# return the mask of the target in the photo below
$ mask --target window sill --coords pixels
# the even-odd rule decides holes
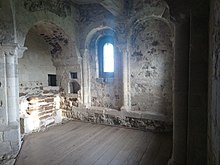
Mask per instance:
[[[104,83],[107,84],[113,83],[114,79],[113,77],[109,77],[107,78],[96,78],[96,82],[100,83]]]

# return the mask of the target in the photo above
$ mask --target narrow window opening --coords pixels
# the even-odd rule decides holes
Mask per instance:
[[[50,74],[48,74],[48,86],[56,86],[57,85],[56,82],[56,75]]]
[[[71,79],[77,79],[77,72],[70,72],[70,75]]]
[[[114,44],[113,37],[111,36],[106,36],[99,39],[98,44],[98,57],[99,73],[99,77],[102,78],[110,78],[114,77],[115,65],[115,59]]]
[[[105,43],[103,47],[103,68],[104,72],[114,72],[114,48],[112,43]]]

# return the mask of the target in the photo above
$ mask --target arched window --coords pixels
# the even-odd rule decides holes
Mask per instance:
[[[107,43],[104,44],[103,49],[103,68],[104,72],[114,72],[114,47],[112,43],[107,42]]]
[[[114,47],[113,38],[109,36],[105,37],[102,37],[98,42],[98,51],[99,69],[99,77],[104,78],[112,77],[114,76],[115,64],[114,55],[115,57],[114,51]]]

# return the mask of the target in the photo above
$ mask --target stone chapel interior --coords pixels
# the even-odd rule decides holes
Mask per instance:
[[[171,153],[166,163],[172,165],[220,165],[220,159],[220,43],[220,0],[214,0],[78,0],[0,0],[0,164],[15,159],[21,148],[24,136],[39,132],[47,131],[51,126],[60,125],[66,121],[72,120],[101,125],[138,130],[160,134],[170,134],[171,146]]]

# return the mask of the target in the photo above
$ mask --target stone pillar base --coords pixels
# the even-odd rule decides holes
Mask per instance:
[[[130,111],[130,107],[128,106],[123,106],[119,109],[122,111],[127,111],[125,112]]]
[[[0,162],[6,160],[12,159],[16,157],[19,151],[21,146],[21,142],[19,126],[18,124],[14,124],[9,126],[4,126],[0,128]]]

